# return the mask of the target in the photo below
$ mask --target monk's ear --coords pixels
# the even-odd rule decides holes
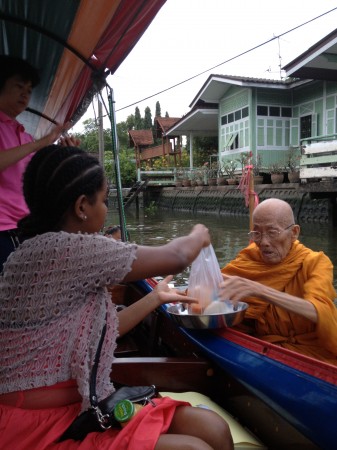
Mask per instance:
[[[300,232],[300,226],[297,224],[295,224],[292,228],[292,240],[294,241],[298,239]]]

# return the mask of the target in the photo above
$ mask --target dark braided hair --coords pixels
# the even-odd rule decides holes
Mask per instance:
[[[34,155],[27,167],[23,179],[23,190],[25,199],[31,213],[18,222],[19,233],[26,237],[30,237],[50,231],[59,231],[63,224],[65,213],[69,212],[80,195],[86,195],[89,202],[95,203],[97,192],[102,189],[105,177],[103,169],[98,160],[81,149],[74,147],[63,147],[56,145],[51,145],[40,150]]]

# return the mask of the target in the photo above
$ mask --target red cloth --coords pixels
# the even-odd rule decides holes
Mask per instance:
[[[174,400],[168,397],[155,399],[156,408],[150,404],[145,407],[122,429],[114,429],[105,431],[101,433],[91,433],[82,441],[67,440],[57,444],[58,439],[68,427],[76,417],[80,409],[80,403],[58,408],[34,410],[23,409],[0,405],[0,450],[93,450],[97,449],[102,450],[153,450],[160,435],[166,433],[171,423],[176,407],[180,405],[189,405],[188,403]]]

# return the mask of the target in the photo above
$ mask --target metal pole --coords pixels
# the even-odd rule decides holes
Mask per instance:
[[[108,92],[109,110],[109,114],[111,126],[112,148],[114,159],[115,172],[118,207],[120,223],[122,241],[127,241],[126,223],[124,211],[123,199],[121,179],[120,171],[119,156],[119,148],[117,134],[114,101],[113,89],[107,85]]]
[[[102,104],[99,98],[97,96],[98,104],[98,127],[99,147],[99,160],[103,167],[104,165],[104,138],[103,121]]]

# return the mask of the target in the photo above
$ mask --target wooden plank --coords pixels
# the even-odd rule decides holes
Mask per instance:
[[[214,378],[214,370],[210,363],[206,360],[198,358],[154,357],[129,357],[127,358],[115,358],[112,365],[111,378],[114,383],[133,385],[149,385],[154,384],[158,390],[172,390],[178,392],[182,392],[190,390],[195,390],[204,393],[208,395],[212,389]]]
[[[312,178],[319,178],[328,177],[337,178],[337,168],[335,169],[331,167],[316,167],[312,168],[301,168],[300,171],[300,177],[301,179]]]
[[[318,164],[337,164],[337,152],[336,154],[317,156],[308,157],[306,156],[302,156],[300,162],[300,166],[304,166]]]
[[[327,141],[317,142],[309,144],[303,145],[302,147],[304,154],[322,153],[327,152],[337,151],[337,140],[333,140],[335,141]]]

